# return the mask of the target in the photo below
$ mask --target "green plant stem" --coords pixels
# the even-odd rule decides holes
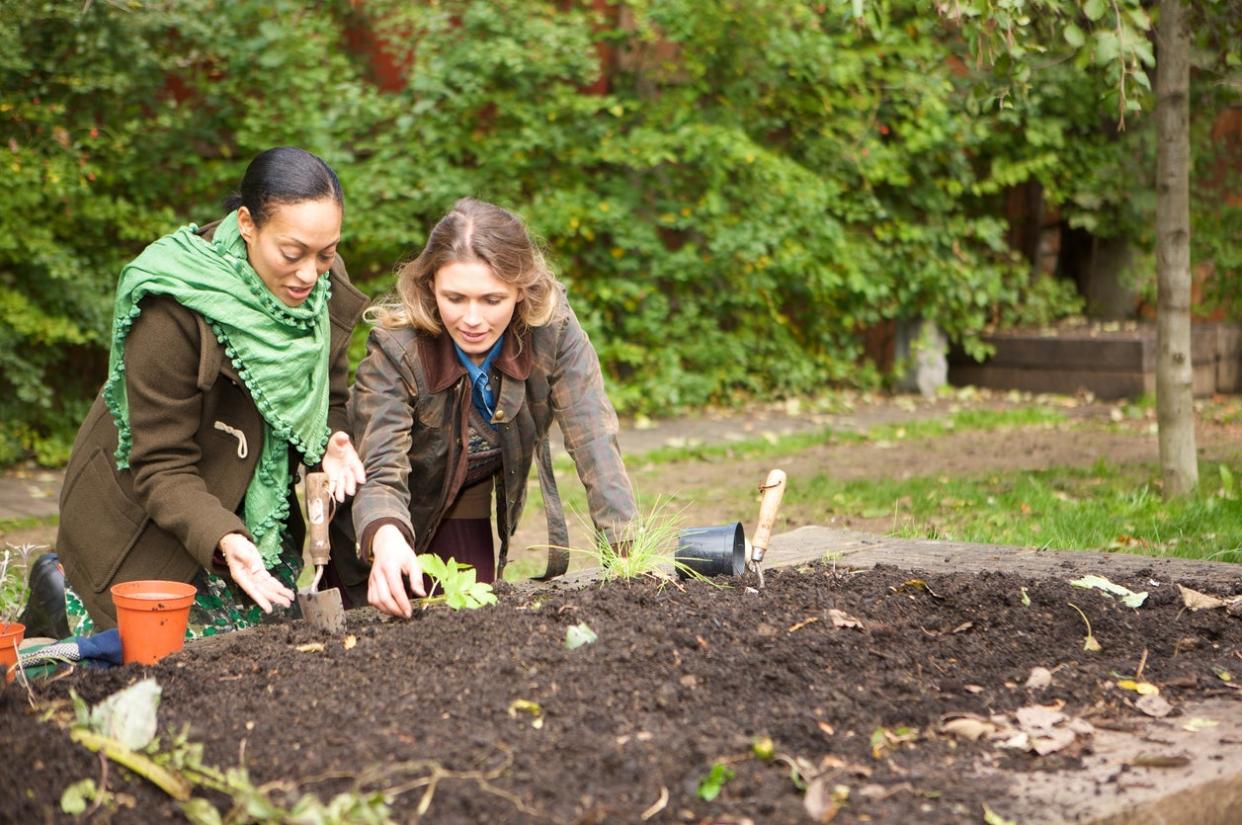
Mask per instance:
[[[169,770],[159,765],[146,756],[128,749],[115,740],[83,728],[75,728],[70,731],[71,739],[89,749],[102,754],[107,758],[127,768],[150,781],[174,799],[183,802],[191,799],[192,783],[180,774]]]

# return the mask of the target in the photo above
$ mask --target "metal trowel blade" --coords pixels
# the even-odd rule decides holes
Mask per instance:
[[[345,628],[345,614],[339,588],[331,588],[314,592],[299,590],[297,594],[299,605],[304,619],[317,628],[330,633],[341,633]]]

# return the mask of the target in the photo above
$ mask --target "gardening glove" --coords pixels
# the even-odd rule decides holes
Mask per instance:
[[[339,503],[355,494],[359,485],[363,484],[366,479],[365,469],[348,435],[341,430],[332,435],[327,445],[321,464],[322,471],[328,476],[328,494]]]
[[[119,631],[114,628],[94,635],[73,637],[58,642],[20,652],[18,663],[9,669],[12,674],[19,669],[25,672],[28,678],[51,675],[62,665],[81,664],[86,667],[107,668],[122,665],[122,650]]]
[[[380,611],[390,615],[408,618],[413,614],[412,606],[406,592],[406,576],[411,590],[420,597],[426,597],[421,566],[415,553],[399,529],[395,525],[387,524],[379,528],[372,540],[372,565],[368,585],[368,602]]]

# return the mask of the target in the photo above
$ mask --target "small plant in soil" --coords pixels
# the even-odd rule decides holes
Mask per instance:
[[[723,762],[715,762],[707,775],[698,782],[697,793],[702,800],[709,802],[715,799],[720,793],[726,783],[735,777],[735,771]]]
[[[602,581],[647,577],[667,581],[672,579],[671,570],[678,570],[695,578],[700,576],[685,564],[676,560],[675,553],[683,520],[683,511],[672,511],[669,499],[659,499],[647,510],[641,511],[628,528],[623,538],[614,545],[601,533],[595,532],[595,544],[591,549],[569,548],[572,552],[583,553],[595,561],[600,570]]]
[[[418,555],[423,572],[433,580],[433,585],[427,597],[419,600],[422,605],[427,606],[438,603],[444,603],[453,610],[474,609],[496,603],[497,599],[490,584],[476,581],[476,570],[470,565],[456,561],[451,558],[446,561],[433,554]]]
[[[27,571],[38,552],[47,548],[32,544],[12,545],[7,543],[0,553],[0,623],[17,621],[28,599]]]

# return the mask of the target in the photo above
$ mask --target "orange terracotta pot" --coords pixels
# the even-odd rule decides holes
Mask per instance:
[[[8,672],[9,668],[17,662],[18,654],[17,649],[24,637],[25,625],[20,623],[14,622],[10,623],[0,623],[0,674],[4,674],[9,681],[13,677]]]
[[[154,664],[166,656],[183,648],[189,612],[197,591],[192,585],[179,582],[155,580],[139,580],[114,585],[110,590],[116,610],[124,663]]]

